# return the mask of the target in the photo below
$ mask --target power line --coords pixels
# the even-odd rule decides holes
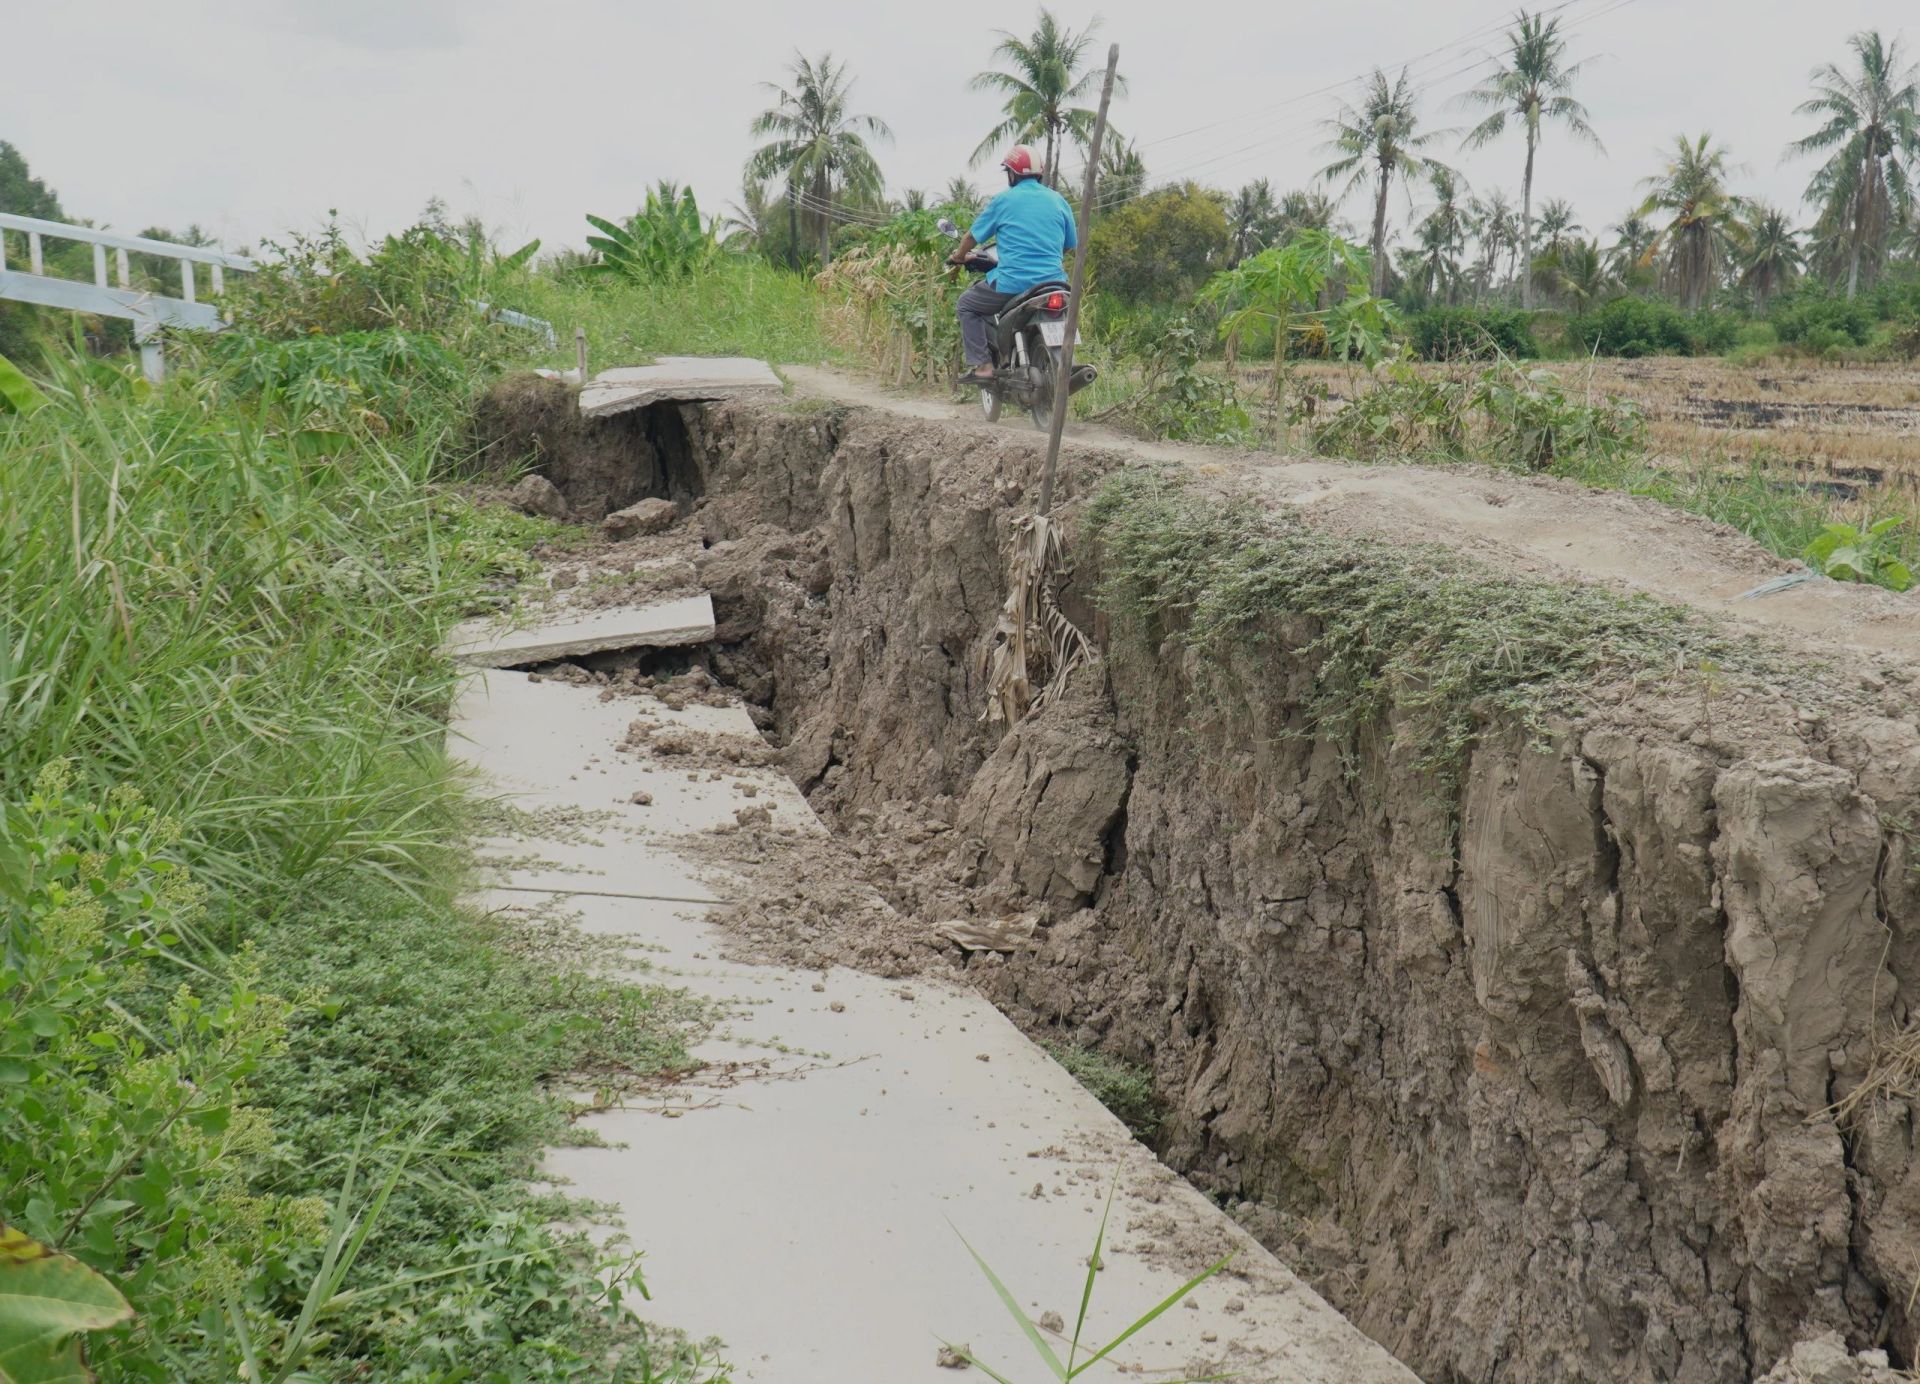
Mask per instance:
[[[1491,35],[1504,31],[1510,21],[1503,18],[1480,26],[1453,40],[1407,59],[1299,93],[1254,113],[1226,117],[1138,144],[1137,148],[1155,148],[1224,126],[1267,120],[1280,111],[1317,97],[1330,96],[1369,79],[1374,71],[1397,66],[1409,72],[1438,58],[1443,61]],[[1318,118],[1286,127],[1185,166],[1180,177],[1095,201],[1093,211],[1101,212],[1190,181],[1195,173],[1229,167],[1247,155],[1297,146],[1303,136],[1322,129],[1326,122]],[[787,196],[796,206],[811,213],[874,229],[889,223],[893,217],[850,206],[827,204],[803,189],[791,189]],[[1571,19],[1564,28],[1569,31],[1586,26],[1632,4],[1638,0],[1561,0],[1540,10],[1542,16],[1563,14],[1583,4],[1600,3],[1601,8]],[[1436,74],[1425,76],[1412,89],[1417,97],[1499,60],[1498,54],[1485,54]]]
[[[1242,155],[1296,145],[1301,136],[1324,127],[1324,121],[1315,119],[1261,138],[1184,167],[1181,176],[1135,191],[1096,201],[1095,211],[1106,211],[1130,201],[1191,181],[1191,174],[1210,168],[1217,171],[1221,165],[1229,166]],[[1415,87],[1415,95],[1423,95],[1476,69],[1499,60],[1497,55],[1485,55],[1448,71],[1425,79]],[[1614,0],[1609,4],[1566,25],[1569,30],[1581,27],[1637,2],[1633,0]],[[1320,90],[1315,94],[1334,92],[1370,77],[1369,73]],[[1583,0],[1563,0],[1561,9]]]
[[[1325,122],[1315,119],[1223,152],[1184,169],[1183,175],[1230,163],[1239,156],[1271,148],[1291,146],[1304,134],[1321,128]],[[1496,55],[1484,55],[1465,64],[1426,78],[1415,87],[1415,95],[1425,95],[1438,86],[1448,83],[1498,59]],[[1096,204],[1096,210],[1105,210],[1138,196],[1189,180],[1186,176],[1162,183],[1156,189],[1146,189]],[[1570,29],[1604,16],[1636,0],[1615,0],[1612,4],[1569,25]],[[1370,73],[1322,91],[1336,91],[1357,81],[1364,81]],[[1581,0],[1565,0],[1569,5]]]
[[[1338,91],[1370,76],[1370,72],[1296,94],[1282,101],[1243,116],[1227,117],[1152,140],[1137,147],[1150,148],[1235,123],[1242,119],[1258,119],[1295,104]],[[1455,39],[1408,59],[1377,65],[1383,69],[1413,67],[1438,54],[1448,52],[1502,31],[1512,20],[1505,17],[1482,25]],[[1561,0],[1541,11],[1542,16],[1561,12],[1589,0]]]

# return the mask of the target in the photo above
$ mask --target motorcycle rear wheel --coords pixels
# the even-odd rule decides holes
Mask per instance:
[[[1028,410],[1036,428],[1045,431],[1051,430],[1054,402],[1054,390],[1060,379],[1061,352],[1056,348],[1046,347],[1035,331],[1032,345],[1040,348],[1031,356],[1035,363],[1033,369],[1036,388]]]

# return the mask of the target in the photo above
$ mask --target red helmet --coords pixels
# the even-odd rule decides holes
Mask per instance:
[[[1044,160],[1036,155],[1027,145],[1016,145],[1003,160],[1001,165],[1012,177],[1019,178],[1044,176],[1045,170]]]

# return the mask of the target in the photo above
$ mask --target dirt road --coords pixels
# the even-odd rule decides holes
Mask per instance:
[[[1767,596],[1737,599],[1764,582],[1800,570],[1729,527],[1648,500],[1479,466],[1359,465],[1145,441],[1099,427],[1074,425],[1064,455],[1091,449],[1175,462],[1311,514],[1316,522],[1394,543],[1436,543],[1525,572],[1641,591],[1758,627],[1788,630],[1849,649],[1920,655],[1920,596],[1816,579]],[[989,431],[1009,444],[1044,446],[1044,437],[1024,422],[988,425],[972,409],[929,397],[886,390],[844,373],[804,367],[783,368],[797,393],[920,419],[945,421],[968,431]]]

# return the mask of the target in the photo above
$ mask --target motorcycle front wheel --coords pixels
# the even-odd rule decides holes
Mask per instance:
[[[1001,398],[995,389],[983,385],[979,390],[981,407],[985,420],[990,423],[998,420],[1001,414],[1002,404]]]

